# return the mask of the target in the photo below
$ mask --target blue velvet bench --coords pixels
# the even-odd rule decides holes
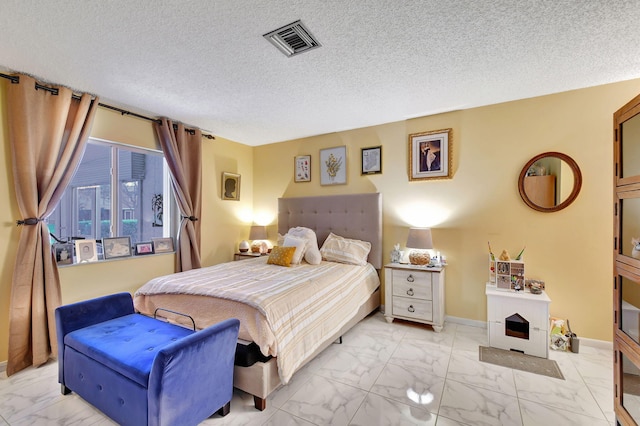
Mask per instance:
[[[73,391],[121,425],[195,425],[216,413],[225,415],[229,412],[233,389],[234,360],[240,320],[229,319],[197,332],[192,330],[135,313],[130,293],[120,293],[58,307],[55,314],[57,331],[59,378],[63,395]]]

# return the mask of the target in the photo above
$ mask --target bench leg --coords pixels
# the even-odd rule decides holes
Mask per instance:
[[[256,409],[260,411],[264,411],[266,408],[266,399],[261,398],[256,396],[254,396],[254,405]]]
[[[73,391],[67,387],[63,384],[61,384],[61,391],[62,395],[67,395],[71,393]]]
[[[227,403],[216,412],[216,414],[218,414],[223,417],[230,413],[230,401]]]

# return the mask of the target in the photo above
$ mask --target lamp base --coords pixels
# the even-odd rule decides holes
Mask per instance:
[[[415,251],[415,250],[410,252],[409,256],[409,260],[411,264],[418,265],[426,265],[430,264],[431,260],[430,255],[428,252]]]

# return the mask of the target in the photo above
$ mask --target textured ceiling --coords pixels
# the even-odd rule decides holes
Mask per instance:
[[[71,0],[0,0],[0,69],[25,72],[42,79],[99,95],[103,102],[153,116],[166,116],[225,138],[250,145],[259,145],[575,89],[640,77],[640,0],[448,0],[403,1],[399,0],[289,0],[195,0],[101,1]],[[261,35],[300,18],[323,46],[288,59]]]

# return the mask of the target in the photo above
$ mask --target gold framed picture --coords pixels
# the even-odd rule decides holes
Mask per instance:
[[[223,172],[222,179],[221,198],[224,200],[229,200],[240,201],[240,182],[241,176],[238,174],[227,172]]]
[[[411,134],[410,133],[408,142],[409,158],[409,180],[444,179],[448,179],[452,177],[451,157],[452,133],[452,128],[438,130]]]

